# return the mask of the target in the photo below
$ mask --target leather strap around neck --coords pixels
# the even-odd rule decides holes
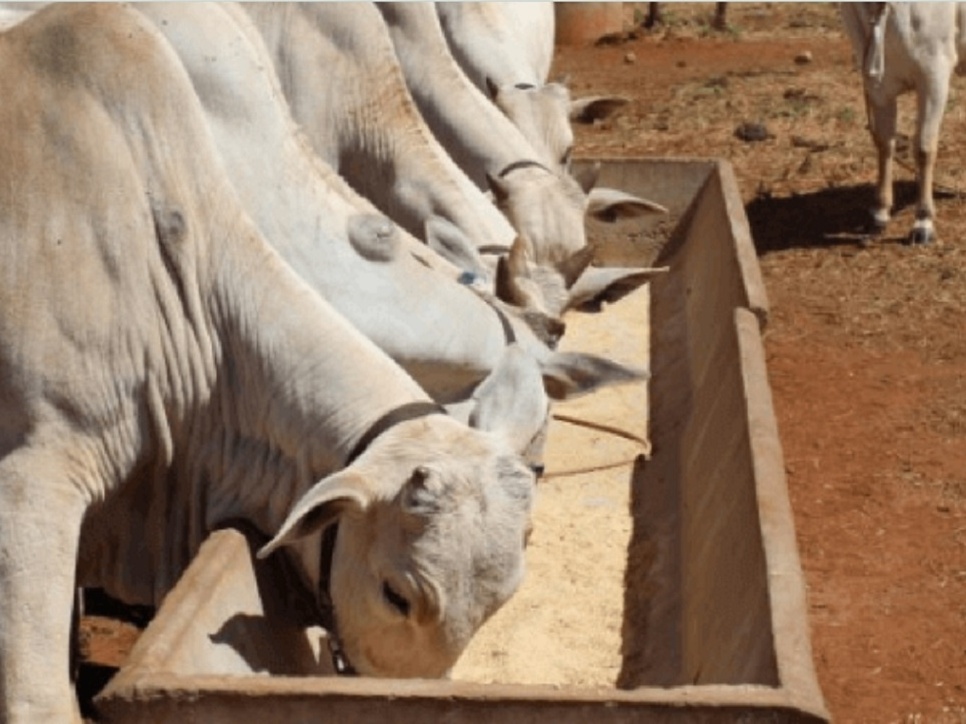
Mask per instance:
[[[489,304],[496,314],[501,324],[503,330],[505,342],[507,346],[514,344],[517,340],[515,332],[507,315],[495,304]]]
[[[333,668],[337,675],[356,676],[357,672],[343,651],[338,633],[333,600],[331,594],[331,575],[335,544],[338,533],[339,525],[336,521],[325,529],[322,536],[319,566],[319,585],[317,593],[317,613],[320,625],[327,631],[327,639]]]
[[[358,440],[346,458],[345,466],[351,465],[372,443],[379,436],[397,424],[433,414],[446,414],[445,409],[435,402],[429,401],[418,401],[401,405],[392,409],[374,422]]]
[[[513,171],[525,168],[539,168],[551,173],[553,173],[545,165],[537,161],[527,159],[523,159],[509,164],[500,171],[497,175],[499,178],[503,178]]]

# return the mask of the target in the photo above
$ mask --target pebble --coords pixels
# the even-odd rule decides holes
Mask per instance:
[[[795,56],[794,61],[797,64],[802,65],[811,63],[813,60],[813,56],[811,51],[806,50],[800,53]]]
[[[774,136],[762,123],[744,122],[739,125],[735,130],[734,135],[741,140],[747,142],[759,142],[774,138]]]
[[[632,64],[636,62],[636,54],[631,51],[624,54],[624,62],[627,64]]]

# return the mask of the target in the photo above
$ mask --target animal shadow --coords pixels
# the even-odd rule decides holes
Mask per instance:
[[[895,226],[895,231],[875,237],[870,226],[870,209],[874,202],[874,188],[867,184],[828,188],[812,193],[779,198],[762,195],[747,204],[746,211],[758,255],[791,249],[826,248],[841,246],[862,246],[874,239],[876,243],[905,243],[905,230]],[[895,199],[894,214],[915,203],[917,185],[909,180],[895,183]]]

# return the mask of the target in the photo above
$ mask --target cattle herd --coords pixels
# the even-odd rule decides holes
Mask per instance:
[[[553,3],[339,3],[273,4],[141,3],[131,5],[9,4],[0,15],[0,493],[0,722],[76,720],[69,664],[76,587],[99,587],[127,603],[158,605],[212,530],[239,520],[258,529],[269,541],[258,554],[286,556],[339,642],[346,666],[369,676],[443,676],[481,624],[512,595],[522,578],[530,514],[552,402],[647,376],[645,372],[596,355],[556,351],[566,309],[649,280],[654,270],[595,266],[584,219],[662,213],[661,207],[571,172],[572,121],[619,109],[621,98],[572,99],[564,83],[548,82],[554,37]],[[880,163],[878,225],[888,220],[896,93],[914,86],[920,93],[920,204],[913,241],[928,241],[932,232],[931,179],[938,127],[956,54],[958,9],[872,4],[842,10],[862,65]]]

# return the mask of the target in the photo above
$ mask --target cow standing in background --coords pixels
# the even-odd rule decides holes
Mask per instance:
[[[914,146],[918,192],[914,225],[908,236],[910,243],[927,243],[935,238],[933,184],[940,128],[948,96],[952,73],[966,57],[966,5],[955,3],[910,2],[906,3],[841,3],[840,9],[846,32],[852,43],[856,62],[861,70],[870,132],[878,153],[878,174],[875,206],[872,211],[872,225],[876,232],[883,231],[890,219],[893,205],[893,167],[897,118],[897,97],[912,90],[918,98]]]

